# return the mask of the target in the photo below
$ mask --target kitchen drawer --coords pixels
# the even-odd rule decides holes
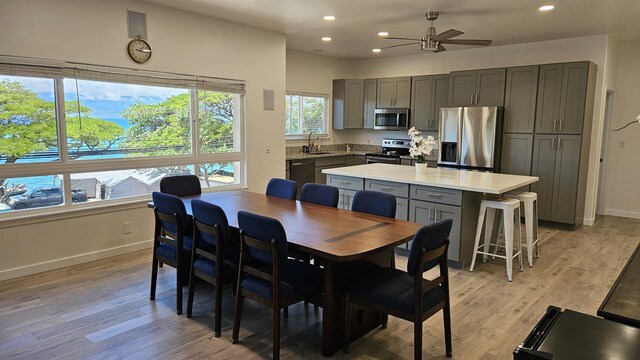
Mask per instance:
[[[437,203],[448,204],[457,206],[461,206],[462,202],[462,191],[458,190],[454,190],[434,187],[415,185],[411,185],[410,199],[413,199],[429,201]]]
[[[363,190],[363,183],[364,183],[363,179],[359,178],[341,176],[333,175],[327,175],[327,184],[343,189],[356,190]]]
[[[396,214],[395,218],[401,220],[407,221],[408,219],[409,200],[406,198],[398,198],[397,196],[396,201]]]
[[[391,194],[397,197],[402,197],[407,198],[409,193],[409,185],[400,183],[392,182],[377,180],[365,179],[365,189],[368,190],[377,191]]]
[[[316,158],[315,161],[315,166],[317,167],[338,166],[345,166],[346,162],[345,161],[345,156],[333,156],[335,157]]]

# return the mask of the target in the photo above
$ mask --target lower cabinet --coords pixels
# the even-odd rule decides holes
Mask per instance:
[[[404,220],[408,220],[408,203],[409,185],[407,184],[386,181],[365,179],[365,185],[364,189],[367,190],[377,191],[391,194],[396,197],[396,219]]]
[[[410,221],[426,225],[447,219],[453,219],[453,226],[449,237],[450,241],[448,257],[450,260],[460,261],[460,226],[462,218],[462,209],[460,206],[456,206],[417,200],[410,200],[409,207],[410,205]]]
[[[336,156],[332,157],[320,158],[315,159],[315,183],[326,184],[326,175],[322,171],[322,170],[331,168],[342,167],[346,165],[345,156]]]
[[[326,184],[334,186],[339,189],[339,199],[338,208],[347,210],[351,209],[352,200],[354,195],[356,191],[364,189],[364,179],[358,178],[341,176],[333,175],[326,175]]]

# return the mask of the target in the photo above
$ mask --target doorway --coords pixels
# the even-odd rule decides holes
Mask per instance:
[[[610,130],[613,119],[613,113],[615,98],[615,91],[607,90],[605,102],[605,108],[603,130],[599,163],[598,193],[597,197],[596,212],[597,215],[606,215],[606,175],[608,160],[608,152],[610,137]]]

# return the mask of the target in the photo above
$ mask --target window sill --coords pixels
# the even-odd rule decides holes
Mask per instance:
[[[299,134],[297,135],[285,135],[285,138],[287,142],[292,141],[303,141],[307,142],[309,139],[309,134],[303,135],[305,134]],[[317,140],[318,139],[327,140],[331,139],[329,135],[330,134],[318,134]],[[316,140],[316,139],[315,135],[312,139],[312,140]]]

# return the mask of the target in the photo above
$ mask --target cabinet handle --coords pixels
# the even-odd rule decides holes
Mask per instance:
[[[305,165],[305,163],[293,163],[290,165],[294,166],[301,165]]]
[[[555,149],[555,142],[556,138],[554,136],[552,139],[552,144],[551,148],[552,150]]]
[[[442,195],[443,194],[432,193],[428,193],[425,195],[430,196],[437,197],[441,197]]]
[[[471,104],[474,104],[474,94],[471,94],[471,102],[470,100]]]
[[[557,120],[554,120],[553,131],[556,131]]]
[[[559,131],[562,131],[562,127],[563,121],[562,119],[560,120],[559,121]]]
[[[478,94],[475,94],[475,104],[478,104]]]
[[[439,216],[439,212],[438,210],[434,210],[434,212],[435,216],[434,221],[440,221],[438,220]]]
[[[428,210],[428,220],[430,221],[434,221],[434,216],[432,214],[432,210],[430,207]]]
[[[342,181],[338,183],[340,183],[340,184],[344,185],[348,185],[351,183],[347,181]]]
[[[383,186],[385,187],[380,187],[381,190],[392,190],[392,188],[390,187]]]
[[[562,145],[562,139],[560,138],[558,138],[558,150],[561,150],[562,148],[561,143]]]

